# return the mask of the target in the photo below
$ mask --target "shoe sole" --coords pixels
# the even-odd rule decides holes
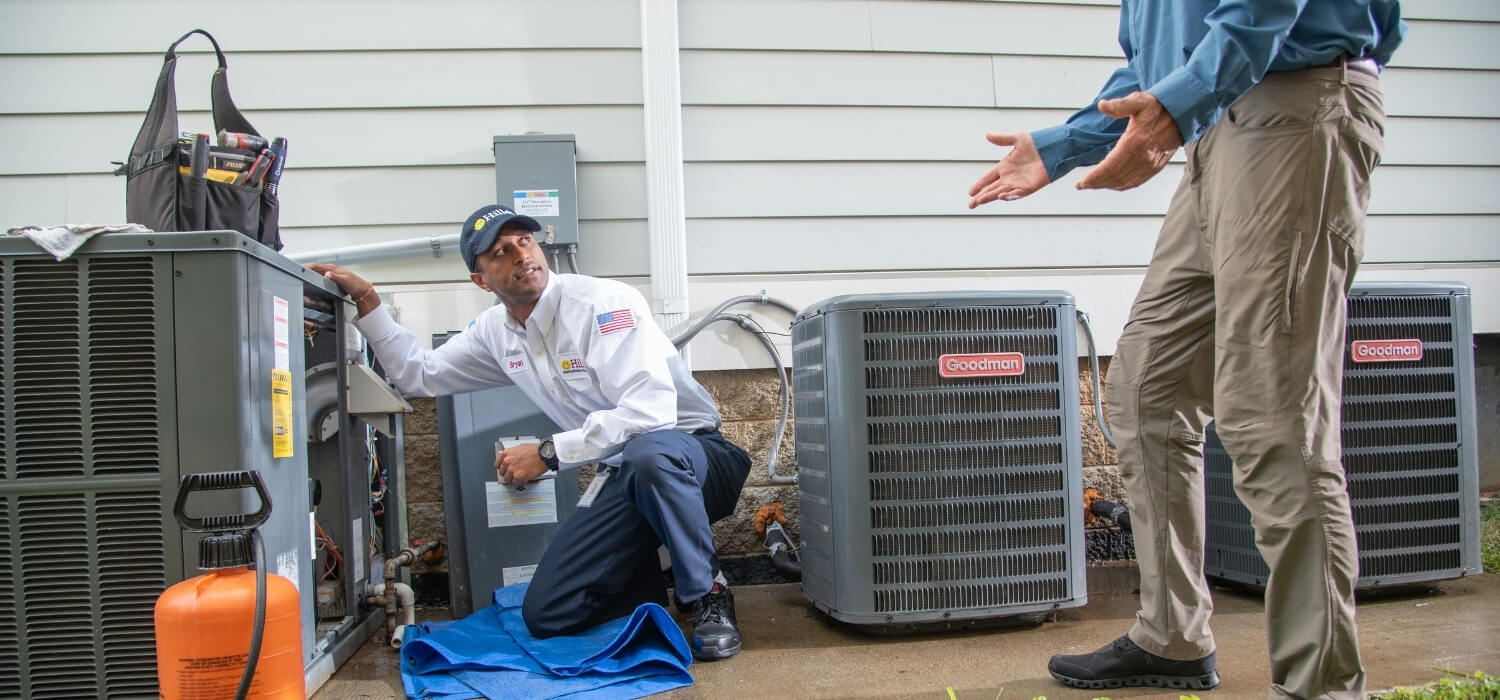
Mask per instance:
[[[705,661],[722,660],[738,654],[741,649],[741,645],[737,644],[729,649],[707,648],[693,649],[692,654],[695,659]]]
[[[1053,677],[1069,686],[1085,689],[1114,689],[1124,687],[1138,687],[1142,686],[1183,690],[1209,690],[1220,684],[1220,678],[1216,672],[1206,675],[1193,677],[1179,676],[1145,675],[1099,680],[1086,680],[1067,677],[1055,672],[1050,672]]]

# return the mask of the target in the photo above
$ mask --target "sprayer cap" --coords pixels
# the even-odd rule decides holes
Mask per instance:
[[[198,568],[205,571],[248,566],[252,563],[251,541],[248,535],[241,533],[230,533],[204,537],[199,544],[199,563]]]

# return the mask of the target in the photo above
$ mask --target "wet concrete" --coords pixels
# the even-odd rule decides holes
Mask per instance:
[[[1090,571],[1090,601],[1083,607],[1060,611],[1041,623],[994,630],[876,636],[828,618],[809,604],[795,584],[736,587],[735,592],[745,651],[730,660],[693,664],[694,685],[657,696],[666,700],[709,698],[949,698],[949,687],[957,700],[1013,700],[1018,698],[1177,697],[1179,693],[1140,689],[1080,692],[1058,684],[1045,671],[1046,660],[1054,653],[1081,653],[1104,645],[1127,630],[1138,605],[1128,583],[1135,570]],[[1500,673],[1500,575],[1487,574],[1405,591],[1362,595],[1359,606],[1360,640],[1371,691],[1423,684],[1443,676],[1442,671]],[[1214,625],[1222,684],[1204,698],[1264,698],[1268,677],[1263,603],[1253,591],[1216,589]],[[314,700],[402,697],[396,652],[376,642],[368,643],[314,696]],[[428,610],[423,616],[438,620],[443,610]]]

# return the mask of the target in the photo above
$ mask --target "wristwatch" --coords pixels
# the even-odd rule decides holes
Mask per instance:
[[[557,457],[553,439],[549,438],[539,443],[538,448],[538,455],[544,463],[548,471],[556,471],[559,465],[559,461]]]

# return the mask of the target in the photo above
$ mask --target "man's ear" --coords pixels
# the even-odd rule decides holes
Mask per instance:
[[[470,279],[474,284],[488,292],[494,293],[494,291],[490,285],[486,282],[481,274],[470,272]]]

